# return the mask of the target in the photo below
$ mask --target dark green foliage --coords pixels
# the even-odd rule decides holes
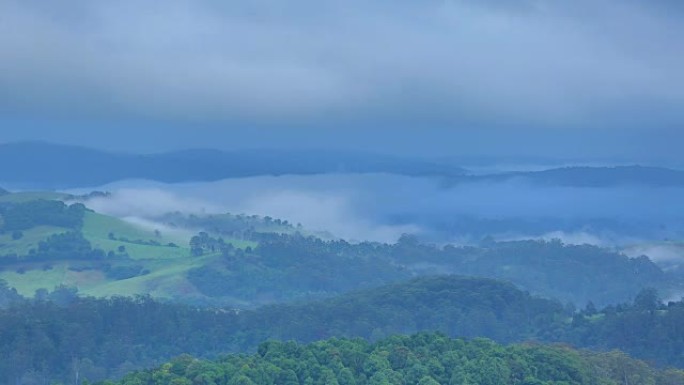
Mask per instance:
[[[224,257],[223,263],[210,263],[190,272],[187,277],[202,293],[210,297],[238,298],[255,303],[290,300],[294,298],[320,298],[361,288],[371,287],[407,279],[417,275],[455,274],[476,276],[507,280],[535,294],[582,306],[591,300],[599,306],[629,301],[642,289],[649,287],[667,290],[676,285],[674,278],[667,275],[646,257],[632,259],[615,252],[588,245],[578,246],[565,245],[558,241],[529,241],[498,243],[493,242],[485,247],[439,247],[422,244],[412,237],[405,236],[395,245],[363,242],[355,245],[344,241],[324,241],[315,237],[297,235],[254,233],[254,239],[260,243],[251,253],[225,248],[229,245],[202,232],[193,238],[191,245],[194,255],[221,253]]]
[[[254,250],[243,250],[234,249],[221,241],[211,238],[205,233],[201,233],[191,241],[191,249],[197,250],[196,255],[220,251],[224,257],[222,262],[204,266],[189,272],[188,279],[204,294],[211,297],[232,296],[255,302],[269,302],[290,300],[298,298],[320,298],[361,288],[371,287],[410,278],[411,272],[393,263],[391,258],[381,255],[373,250],[384,246],[372,244],[355,245],[342,241],[323,241],[319,238],[294,235],[263,234],[258,247]]]
[[[84,205],[79,203],[67,205],[64,202],[52,200],[36,200],[22,203],[8,203],[0,205],[0,215],[3,219],[2,231],[26,230],[37,226],[44,225],[63,227],[73,229],[79,229],[83,224],[83,217],[86,209]]]
[[[253,239],[257,233],[269,232],[274,233],[286,233],[295,231],[295,227],[286,220],[276,219],[267,216],[265,217],[256,216],[224,214],[212,215],[187,215],[179,213],[169,213],[157,219],[172,227],[193,228],[199,228],[211,233],[227,237],[238,239]]]
[[[37,298],[44,299],[15,304],[0,312],[0,384],[14,383],[14,379],[34,371],[54,380],[69,382],[74,373],[74,363],[87,364],[88,370],[81,370],[83,377],[93,380],[103,379],[107,376],[120,376],[131,370],[157,364],[162,360],[187,352],[199,355],[211,355],[220,352],[239,350],[230,343],[237,338],[237,321],[234,313],[202,310],[180,305],[165,305],[144,297],[133,299],[120,298],[104,299],[78,298],[73,288],[61,287],[50,293],[37,294]]]
[[[67,232],[69,233],[56,234],[51,236],[45,241],[40,241],[36,254],[31,258],[35,260],[58,260],[81,259],[100,259],[105,257],[104,251],[99,249],[93,249],[89,241],[86,240],[80,232]]]
[[[507,280],[531,292],[550,298],[582,305],[590,301],[600,306],[629,301],[642,289],[647,287],[668,288],[670,283],[665,273],[646,257],[631,259],[618,253],[590,245],[565,245],[557,240],[552,241],[527,241],[494,243],[484,248],[446,246],[441,250],[411,242],[400,242],[394,247],[393,254],[398,262],[433,272],[445,272],[486,277]]]
[[[20,302],[23,298],[17,293],[16,289],[9,287],[6,281],[0,279],[0,309],[5,308],[12,304]]]
[[[410,336],[394,336],[372,345],[362,340],[332,339],[302,346],[292,342],[268,342],[261,345],[256,355],[229,355],[212,362],[195,360],[188,356],[182,356],[156,369],[128,375],[117,384],[124,385],[211,384],[219,385],[246,384],[260,385],[283,384],[367,384],[470,385],[534,385],[538,384],[577,385],[608,385],[637,384],[670,385],[674,381],[684,381],[684,372],[661,372],[619,353],[593,354],[556,346],[528,345],[501,346],[483,338],[470,341],[449,338],[440,334],[418,334]]]
[[[455,336],[471,337],[484,336],[503,342],[519,341],[539,337],[545,333],[552,334],[554,326],[559,327],[572,315],[566,314],[562,305],[553,301],[533,297],[509,284],[488,279],[450,276],[417,278],[411,281],[353,293],[329,300],[299,305],[278,305],[262,308],[254,312],[245,312],[240,315],[250,324],[267,333],[259,338],[288,339],[307,341],[338,336],[376,339],[399,333],[412,333],[425,330],[439,331]]]
[[[569,342],[576,346],[596,348],[602,350],[618,349],[659,364],[683,367],[684,337],[684,302],[658,307],[654,313],[637,305],[625,305],[607,308],[591,317],[581,313],[571,316],[559,303],[532,297],[508,284],[485,279],[457,277],[438,277],[433,279],[423,278],[406,283],[344,295],[339,298],[305,304],[270,306],[251,311],[235,311],[223,309],[200,309],[182,305],[164,304],[147,298],[77,299],[73,288],[61,287],[51,293],[36,293],[36,301],[17,303],[0,312],[0,374],[13,375],[42,371],[55,379],[67,380],[72,373],[74,359],[88,364],[91,381],[119,375],[136,368],[149,367],[183,353],[206,358],[222,353],[255,351],[260,342],[268,339],[297,340],[301,342],[311,342],[335,336],[358,337],[374,340],[391,335],[428,331],[441,331],[452,336],[486,336],[502,342],[536,341],[545,342]],[[401,351],[393,351],[384,358],[393,367],[409,365],[408,356]],[[418,367],[411,371],[411,384],[421,381],[427,372]],[[385,361],[371,361],[366,365],[385,366]],[[462,378],[463,373],[451,373],[451,378]],[[347,372],[344,382],[353,383]],[[294,380],[289,372],[282,378]],[[295,372],[299,381],[305,379]],[[10,377],[0,378],[1,384]],[[433,363],[435,371],[441,366]],[[43,302],[50,299],[58,303]]]
[[[601,349],[617,348],[639,357],[650,361],[684,368],[684,301],[670,302],[666,305],[660,304],[657,299],[657,294],[650,290],[643,290],[636,298],[632,305],[625,304],[616,306],[610,306],[593,316],[583,313],[575,316],[571,326],[564,336],[560,338],[579,346]]]
[[[106,255],[104,251],[100,249],[93,249],[89,241],[85,239],[80,232],[65,232],[67,233],[54,234],[43,241],[39,242],[37,249],[32,249],[28,256],[21,257],[13,255],[0,256],[0,264],[10,264],[20,262],[56,261],[57,260],[98,260],[103,259]]]

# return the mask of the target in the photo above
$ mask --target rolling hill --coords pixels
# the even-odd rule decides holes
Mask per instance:
[[[521,180],[543,185],[582,187],[602,187],[635,184],[656,187],[684,187],[684,171],[659,167],[629,166],[607,167],[563,167],[531,172],[507,172],[482,175],[474,175],[451,161],[428,160],[359,152],[322,150],[292,151],[271,149],[230,151],[199,149],[152,154],[115,153],[87,148],[38,142],[0,143],[0,164],[13,165],[0,170],[0,183],[21,188],[46,189],[92,187],[127,179],[143,179],[169,183],[201,181],[215,181],[224,179],[268,175],[308,175],[332,173],[385,173],[410,176],[437,177],[447,178],[452,183]]]
[[[156,297],[169,299],[181,297],[191,300],[196,296],[203,297],[186,278],[187,272],[219,257],[217,253],[192,258],[189,242],[194,234],[192,230],[166,228],[162,231],[145,225],[101,214],[85,209],[79,204],[68,204],[54,198],[69,198],[65,194],[37,193],[8,194],[0,197],[0,277],[25,296],[32,296],[37,289],[50,289],[61,285],[77,287],[81,294],[99,296],[149,294]],[[256,245],[252,242],[235,239],[227,241],[237,249]],[[76,212],[70,217],[65,213]]]
[[[0,170],[0,183],[23,188],[48,189],[98,186],[124,179],[144,179],[170,183],[198,181],[214,181],[229,178],[268,175],[301,174],[306,175],[341,172],[350,173],[389,173],[416,176],[454,176],[464,174],[464,169],[444,163],[374,154],[344,151],[325,151],[247,150],[238,151],[192,150],[154,154],[136,154],[114,153],[85,148],[36,142],[0,144],[0,164],[14,165]]]
[[[264,349],[262,342],[275,339],[310,343],[327,339],[353,338],[357,341],[375,341],[418,332],[439,332],[452,337],[477,337],[488,337],[500,343],[527,342],[529,346],[538,346],[542,343],[563,343],[594,350],[600,354],[625,357],[613,349],[620,349],[659,366],[684,367],[681,326],[684,318],[684,301],[660,306],[646,290],[632,304],[574,311],[555,301],[535,297],[505,282],[470,277],[442,276],[418,278],[407,282],[354,292],[330,299],[296,304],[266,306],[253,310],[243,311],[221,308],[201,308],[178,304],[158,302],[148,297],[98,299],[77,297],[67,289],[61,288],[40,298],[29,300],[16,299],[5,309],[0,309],[0,380],[28,373],[38,373],[54,380],[72,378],[75,369],[90,380],[119,377],[130,371],[159,365],[164,361],[183,353],[205,358],[213,358],[226,353],[262,353]],[[0,297],[16,297],[10,290],[0,285]]]
[[[83,295],[106,297],[117,295],[150,295],[157,298],[201,305],[253,308],[260,305],[331,297],[354,290],[371,288],[420,276],[449,273],[507,280],[536,295],[557,299],[581,307],[591,300],[597,307],[631,300],[642,288],[658,288],[666,298],[682,292],[681,275],[676,271],[664,271],[645,256],[628,257],[615,251],[587,245],[580,246],[566,245],[559,241],[525,241],[484,243],[478,247],[422,244],[414,237],[404,236],[395,244],[367,242],[351,243],[341,240],[326,240],[306,234],[306,230],[282,220],[265,217],[227,214],[197,215],[171,213],[154,218],[118,218],[88,210],[77,197],[52,193],[10,193],[0,197],[0,278],[26,296],[33,296],[38,289],[49,290],[59,286],[74,287]]]

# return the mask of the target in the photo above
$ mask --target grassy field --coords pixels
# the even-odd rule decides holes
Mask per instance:
[[[188,243],[193,233],[176,231],[172,233],[164,232],[155,233],[154,229],[148,229],[121,219],[92,212],[86,212],[84,220],[83,235],[91,243],[94,248],[100,248],[106,251],[115,250],[120,246],[124,246],[128,255],[134,259],[182,258],[189,255]],[[159,243],[163,246],[138,244],[135,241],[154,241]],[[174,243],[179,247],[168,247],[168,243]],[[116,239],[109,239],[110,232]],[[127,241],[123,241],[124,237]]]
[[[14,270],[6,269],[0,272],[0,278],[8,282],[9,286],[14,287],[21,295],[28,296],[32,296],[38,288],[44,288],[51,289],[61,284],[66,283],[68,263],[61,263],[53,265],[52,269],[44,270],[37,266],[33,269],[29,269],[25,273],[21,274]]]
[[[127,279],[117,280],[110,278],[100,269],[79,269],[90,262],[78,261],[55,261],[31,263],[29,257],[26,262],[4,267],[0,272],[0,277],[24,296],[33,296],[36,290],[42,288],[50,290],[60,285],[76,286],[81,294],[102,297],[107,297],[116,295],[129,296],[141,294],[148,294],[158,298],[171,298],[182,296],[187,299],[202,296],[186,278],[187,271],[211,262],[220,256],[215,254],[198,257],[190,257],[189,240],[195,232],[163,229],[157,233],[154,228],[134,223],[121,219],[88,211],[84,218],[83,235],[94,247],[113,252],[123,245],[131,260],[112,259],[103,261],[114,267],[136,264],[150,273]],[[15,253],[19,255],[25,255],[41,241],[53,234],[69,231],[69,229],[46,226],[40,226],[23,232],[23,237],[18,240],[11,240],[11,234],[0,235],[0,254]],[[256,247],[257,243],[250,241],[226,239],[237,248]],[[137,244],[138,241],[157,241],[160,245]],[[174,243],[179,247],[169,247],[167,243]],[[116,238],[110,240],[110,233]]]
[[[0,255],[7,255],[11,254],[22,255],[27,255],[30,249],[38,249],[38,243],[46,239],[50,236],[56,234],[67,232],[69,229],[51,226],[38,226],[31,229],[22,231],[23,237],[17,240],[13,240],[11,233],[0,234]]]
[[[218,257],[214,255],[197,258],[188,256],[171,260],[156,259],[135,261],[135,263],[150,271],[148,274],[121,280],[114,280],[109,278],[100,270],[73,271],[68,268],[72,266],[82,266],[83,262],[62,261],[49,264],[51,268],[45,269],[40,265],[31,266],[27,265],[18,265],[0,272],[0,278],[6,281],[20,293],[25,296],[32,296],[38,288],[52,289],[61,284],[78,287],[80,294],[102,297],[107,297],[116,295],[129,296],[140,294],[148,294],[160,298],[172,298],[179,295],[190,296],[199,295],[194,287],[185,278],[187,271],[193,268],[201,266]],[[27,270],[22,273],[18,271],[22,266]]]
[[[81,294],[102,297],[120,295],[125,296],[148,294],[158,298],[203,297],[186,278],[188,271],[212,262],[221,256],[216,254],[194,257],[190,254],[189,241],[198,231],[177,229],[133,219],[123,219],[88,211],[84,215],[82,234],[91,243],[92,247],[115,252],[118,257],[95,261],[67,260],[32,262],[29,256],[23,262],[0,266],[0,277],[24,296],[33,296],[36,290],[42,288],[50,290],[60,285],[76,286]],[[51,226],[38,226],[22,232],[23,236],[15,241],[10,232],[0,235],[0,255],[14,254],[27,257],[29,250],[38,248],[38,243],[55,234],[75,230]],[[64,194],[27,192],[0,196],[0,202],[22,202],[38,199],[62,199]],[[146,274],[119,280],[107,276],[104,264],[114,269],[127,266],[146,271]],[[256,242],[232,239],[225,239],[237,248],[256,247]],[[120,247],[124,249],[129,258],[122,258]]]
[[[149,294],[158,298],[172,298],[181,295],[186,297],[199,296],[194,286],[187,281],[186,274],[190,269],[202,266],[218,256],[188,257],[172,261],[166,260],[149,260],[143,261],[143,265],[150,270],[150,274],[119,281],[104,281],[92,286],[83,286],[83,293],[89,295],[103,297],[114,295],[124,295]]]

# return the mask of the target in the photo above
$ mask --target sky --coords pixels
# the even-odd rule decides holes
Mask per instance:
[[[684,4],[678,0],[380,0],[371,2],[360,0],[250,0],[86,1],[0,0],[0,142],[43,140],[122,151],[153,152],[192,147],[235,148],[350,148],[377,152],[423,156],[523,156],[616,159],[684,164],[680,148],[684,138]]]

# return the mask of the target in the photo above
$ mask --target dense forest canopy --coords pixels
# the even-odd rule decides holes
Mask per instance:
[[[132,374],[116,383],[120,385],[210,384],[221,385],[261,385],[274,384],[401,385],[405,384],[434,385],[444,384],[453,385],[551,385],[613,385],[636,384],[667,385],[681,384],[684,379],[684,371],[658,370],[618,352],[596,353],[582,352],[559,346],[544,346],[532,344],[503,346],[485,339],[455,340],[440,334],[418,334],[410,336],[396,336],[370,344],[363,340],[331,339],[307,345],[299,345],[293,342],[269,342],[261,344],[254,355],[229,355],[212,362],[196,360],[188,356],[182,356],[156,369]]]
[[[78,373],[84,379],[97,380],[119,377],[134,369],[147,368],[184,353],[199,357],[212,358],[224,353],[254,352],[262,341],[275,339],[312,342],[333,337],[363,338],[372,341],[400,334],[409,334],[424,331],[438,331],[453,337],[487,337],[502,343],[531,341],[544,342],[560,342],[601,351],[619,349],[658,365],[684,367],[684,340],[681,328],[684,323],[684,301],[661,305],[652,291],[643,291],[633,303],[598,310],[592,306],[577,312],[557,302],[533,297],[509,284],[493,280],[462,277],[433,277],[352,293],[333,299],[299,304],[270,306],[248,311],[189,307],[185,305],[158,302],[148,297],[99,299],[78,297],[74,289],[66,287],[39,293],[31,300],[18,298],[12,289],[4,287],[1,296],[9,306],[0,312],[0,371],[5,377],[0,380],[10,383],[17,378],[43,378],[66,381]]]
[[[676,287],[677,283],[646,257],[630,258],[616,252],[589,245],[565,245],[558,241],[538,241],[494,242],[478,247],[437,246],[422,244],[410,236],[403,237],[394,245],[364,242],[355,244],[341,240],[325,241],[315,237],[296,234],[254,234],[259,244],[248,258],[233,258],[192,271],[190,277],[207,296],[226,294],[232,279],[242,279],[260,282],[259,275],[271,277],[271,282],[277,289],[265,294],[274,295],[292,290],[336,293],[401,280],[415,275],[456,274],[496,278],[510,281],[536,294],[583,306],[590,301],[600,306],[627,301],[644,288],[655,287],[664,292]]]
[[[83,216],[86,209],[84,205],[79,203],[68,205],[63,202],[54,200],[32,200],[32,201],[16,203],[0,203],[0,231],[17,231],[26,230],[41,225],[48,225],[68,228],[74,230],[79,229],[83,224]]]

